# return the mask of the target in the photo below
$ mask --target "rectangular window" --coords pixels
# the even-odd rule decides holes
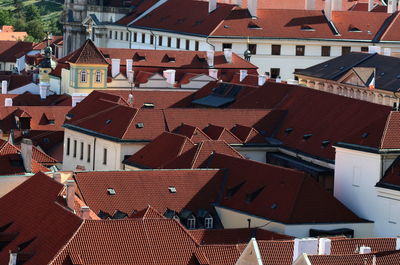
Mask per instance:
[[[322,46],[321,49],[321,56],[327,57],[330,56],[331,48],[330,46]]]
[[[272,45],[271,48],[271,54],[274,55],[281,55],[281,45]]]
[[[190,40],[186,40],[186,50],[190,50]]]
[[[213,218],[211,217],[206,217],[205,220],[205,228],[208,229],[212,229],[213,227]]]
[[[222,50],[227,49],[232,49],[232,43],[223,43],[222,46]]]
[[[171,37],[167,37],[169,38],[166,40],[168,40],[167,45],[169,47],[171,47],[171,41],[172,43]]]
[[[112,39],[112,30],[110,30],[109,33],[109,38]]]
[[[118,32],[116,30],[114,34],[114,39],[118,40],[116,39],[118,39]]]
[[[101,78],[102,76],[100,71],[96,71],[95,82],[97,83],[101,83]]]
[[[248,49],[252,55],[256,54],[257,50],[257,45],[255,44],[248,44]]]
[[[67,138],[66,154],[68,157],[70,154],[70,138]]]
[[[145,33],[142,33],[142,43],[145,43],[145,37],[146,37]]]
[[[280,76],[280,68],[272,68],[270,69],[271,77],[272,78],[276,78]]]
[[[181,45],[180,46],[181,42],[181,41],[178,37],[176,40],[176,48],[178,48],[179,49]]]
[[[123,40],[123,32],[120,32],[120,40]]]
[[[153,45],[154,43],[154,36],[152,35],[150,35],[150,44]]]
[[[305,54],[305,46],[303,45],[297,45],[296,48],[296,56],[304,56]]]
[[[133,42],[137,42],[137,32],[134,32]]]
[[[343,46],[342,49],[342,55],[345,55],[350,53],[351,51],[351,47],[349,46]]]
[[[80,147],[81,151],[80,149],[81,152],[80,153],[80,160],[83,160],[84,154],[84,144],[85,143],[81,142]]]
[[[103,150],[103,165],[106,165],[107,163],[107,150],[105,147]]]
[[[199,49],[199,42],[197,41],[195,41],[195,51],[198,51]]]
[[[129,32],[126,32],[126,41],[129,41]]]
[[[78,141],[74,140],[73,153],[73,157],[75,158],[77,154],[77,142]]]
[[[368,52],[369,48],[368,50],[368,47],[361,47],[361,52]]]
[[[163,45],[163,41],[162,36],[159,36],[158,39],[158,45],[161,46]]]
[[[91,146],[92,145],[88,144],[87,149],[87,162],[90,162],[91,158]]]

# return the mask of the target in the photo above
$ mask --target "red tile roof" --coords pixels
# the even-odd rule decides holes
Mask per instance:
[[[389,115],[387,119],[386,124],[381,141],[380,148],[385,149],[396,149],[400,147],[400,135],[399,131],[400,125],[400,112],[396,111],[392,111]]]
[[[345,238],[347,239],[336,239],[331,241],[331,255],[349,255],[359,253],[359,247],[366,246],[370,247],[373,253],[387,251],[391,251],[396,250],[396,238],[362,238],[364,239],[358,238],[351,239]]]
[[[400,251],[390,251],[388,252],[382,252],[374,254],[344,255],[308,255],[308,259],[312,265],[346,265],[350,264],[361,265],[398,265],[400,258]]]
[[[210,137],[197,127],[186,124],[183,123],[173,131],[174,133],[186,136],[188,138],[195,143],[198,143],[205,140],[211,140]]]
[[[293,260],[293,255],[294,241],[262,241],[257,241],[258,245],[261,255],[263,265],[275,265],[292,264]]]
[[[0,106],[3,107],[5,102],[5,98],[13,98],[13,106],[72,106],[72,101],[71,96],[66,94],[58,95],[50,95],[45,99],[41,99],[39,95],[35,95],[28,92],[21,94],[0,94]]]
[[[7,81],[8,86],[7,89],[8,92],[12,93],[12,90],[16,89],[29,84],[32,83],[33,83],[32,78],[32,76],[26,75],[11,74],[9,75],[0,75],[0,81]],[[2,100],[1,104],[4,104],[4,100]],[[7,95],[1,94],[1,96],[5,96]]]
[[[34,43],[29,42],[15,41],[0,41],[0,61],[3,62],[11,62],[15,63],[17,59],[23,56],[28,52],[32,50],[34,46]]]
[[[68,241],[81,224],[82,220],[74,214],[56,202],[58,196],[63,189],[63,186],[42,173],[38,173],[30,178],[0,199],[0,217],[0,228],[12,224],[5,230],[0,233],[17,233],[16,237],[0,251],[0,259],[4,265],[9,259],[9,250],[16,250],[20,244],[33,240],[27,247],[23,249],[20,255],[32,253],[32,256],[24,264],[28,265],[41,264],[48,264],[50,261]]]
[[[108,64],[106,60],[103,55],[89,38],[80,48],[64,57],[59,60],[62,63],[87,64]]]

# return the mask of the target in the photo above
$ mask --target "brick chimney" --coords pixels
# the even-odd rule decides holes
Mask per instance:
[[[21,154],[23,161],[24,167],[27,173],[28,172],[32,172],[32,141],[29,139],[23,138],[21,144]]]
[[[66,198],[67,206],[72,210],[74,210],[74,205],[75,207],[74,200],[76,187],[75,182],[74,180],[67,180],[66,183]]]
[[[81,206],[80,212],[80,216],[81,218],[86,220],[89,219],[90,219],[90,208],[87,206]]]

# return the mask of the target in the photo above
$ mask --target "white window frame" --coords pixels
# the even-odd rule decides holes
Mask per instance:
[[[97,83],[101,83],[102,81],[102,72],[100,71],[96,71],[95,76],[95,82]]]
[[[187,228],[190,229],[195,229],[196,227],[196,219],[192,214],[187,220]]]
[[[80,79],[81,83],[87,83],[87,72],[86,70],[82,70],[80,74]]]
[[[212,229],[213,227],[213,217],[209,215],[209,216],[206,217],[204,223],[205,228],[208,229]]]

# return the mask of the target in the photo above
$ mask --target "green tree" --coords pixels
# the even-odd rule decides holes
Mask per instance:
[[[24,8],[25,21],[26,20],[28,22],[35,20],[37,20],[41,19],[41,16],[40,11],[38,7],[32,4],[30,5],[26,5]]]
[[[27,23],[27,31],[28,35],[31,35],[35,40],[39,41],[43,40],[46,36],[46,34],[44,26],[41,20],[32,20]]]
[[[6,10],[0,9],[0,25],[13,25],[14,21],[13,17],[12,16],[10,11],[8,10]]]

